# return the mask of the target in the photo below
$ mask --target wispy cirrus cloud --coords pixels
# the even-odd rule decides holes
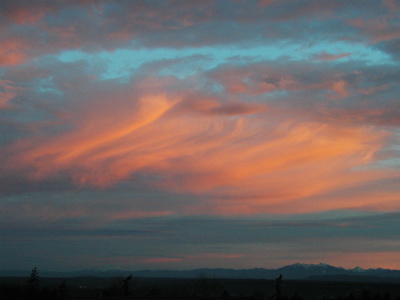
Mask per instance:
[[[212,200],[189,206],[179,212],[230,214],[264,212],[302,212],[355,207],[361,205],[354,201],[350,205],[344,201],[330,200],[329,192],[339,189],[360,188],[367,184],[387,178],[396,178],[394,172],[367,168],[378,161],[379,153],[389,142],[390,130],[366,127],[354,116],[348,120],[349,109],[345,107],[329,107],[330,93],[343,97],[361,94],[356,89],[359,85],[354,78],[342,75],[341,69],[326,74],[316,69],[316,74],[301,75],[306,70],[313,70],[313,65],[298,65],[290,71],[284,63],[276,65],[266,63],[229,68],[225,65],[204,73],[205,82],[216,79],[228,89],[238,81],[248,84],[248,89],[262,81],[270,81],[271,88],[261,89],[255,96],[281,91],[288,93],[281,104],[290,103],[291,107],[256,98],[252,101],[230,100],[216,92],[206,92],[202,85],[190,90],[185,89],[191,79],[179,79],[173,76],[134,77],[130,82],[120,82],[113,79],[99,81],[91,76],[92,68],[82,65],[85,71],[77,76],[66,77],[61,73],[52,79],[53,94],[62,93],[65,104],[63,117],[42,126],[59,126],[58,134],[50,132],[21,139],[5,148],[8,159],[5,165],[8,171],[29,181],[39,182],[57,178],[81,187],[87,186],[109,188],[125,181],[134,181],[136,176],[150,176],[149,186],[174,193],[205,194]],[[308,99],[304,108],[291,103],[290,94],[317,92],[325,88],[326,105],[315,98]],[[318,196],[322,198],[317,204],[306,206],[296,200]],[[390,188],[394,193],[374,202],[391,201],[397,190]],[[65,72],[77,63],[63,63]],[[374,117],[379,117],[383,113],[378,110]],[[346,121],[339,126],[334,120]],[[247,94],[231,91],[232,95]],[[357,112],[364,118],[369,114]],[[385,88],[375,92],[386,92]]]

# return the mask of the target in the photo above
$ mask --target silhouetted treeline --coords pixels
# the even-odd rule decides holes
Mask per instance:
[[[110,278],[84,277],[76,278],[41,278],[37,269],[35,267],[27,278],[14,277],[0,278],[0,300],[7,300],[40,300],[45,299],[60,300],[90,299],[192,299],[251,300],[400,300],[400,285],[396,284],[351,282],[327,282],[291,280],[285,280],[281,276],[273,280],[249,279],[233,279],[211,278],[203,274],[194,279],[160,278],[136,278],[131,276]]]
[[[32,269],[30,276],[26,280],[25,284],[2,284],[0,288],[0,299],[9,300],[7,299],[14,300],[24,299],[27,300],[64,300],[68,299],[67,291],[64,280],[61,282],[59,287],[55,288],[50,288],[46,286],[42,286],[40,277],[36,267]]]

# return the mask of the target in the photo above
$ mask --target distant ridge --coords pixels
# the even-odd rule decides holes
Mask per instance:
[[[341,267],[335,267],[324,263],[316,264],[304,264],[297,263],[276,269],[255,268],[251,269],[238,269],[210,268],[187,270],[180,271],[178,270],[147,270],[133,271],[111,270],[86,270],[70,272],[48,272],[39,270],[40,276],[45,277],[88,277],[92,276],[99,277],[109,277],[134,275],[134,277],[161,278],[196,278],[200,276],[206,276],[210,278],[259,279],[273,279],[282,274],[284,279],[321,280],[330,280],[357,281],[361,280],[372,281],[390,280],[391,281],[400,281],[400,270],[394,270],[378,268],[376,269],[363,269],[359,267],[351,269],[345,269]],[[7,277],[14,276],[19,277],[27,277],[30,271],[25,272],[19,271],[0,271],[0,277]]]

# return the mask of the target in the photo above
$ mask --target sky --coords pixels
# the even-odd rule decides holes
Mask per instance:
[[[325,263],[346,268],[400,268],[400,1],[284,0],[243,1],[238,0],[166,1],[39,1],[8,0],[0,2],[0,270],[42,270],[71,271],[85,269],[118,269],[122,270],[220,268],[276,268],[295,263]]]

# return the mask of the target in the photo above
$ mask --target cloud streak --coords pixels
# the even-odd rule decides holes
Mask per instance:
[[[97,102],[95,108],[89,107],[79,109],[86,119],[77,118],[74,128],[64,134],[38,139],[34,137],[19,141],[9,148],[8,170],[18,170],[30,180],[37,181],[67,175],[78,187],[87,184],[104,188],[141,173],[159,177],[153,184],[162,189],[200,193],[215,191],[224,195],[238,194],[247,198],[269,198],[267,204],[324,193],[336,189],[362,185],[371,180],[376,180],[390,176],[391,172],[366,170],[355,171],[351,169],[373,163],[375,154],[384,146],[387,133],[355,126],[341,126],[311,122],[295,122],[288,120],[277,125],[268,112],[259,114],[241,115],[190,114],[177,108],[182,100],[162,95],[137,96],[126,91],[118,91],[123,95],[114,101],[111,108],[107,101],[102,102],[99,95],[93,95]]]

